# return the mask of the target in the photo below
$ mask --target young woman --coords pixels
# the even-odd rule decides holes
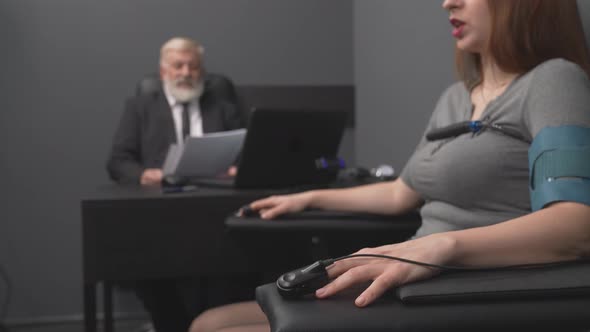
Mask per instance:
[[[448,88],[439,99],[426,132],[464,121],[480,120],[503,130],[484,129],[476,133],[432,141],[423,138],[397,181],[339,190],[321,190],[267,198],[252,203],[251,208],[260,210],[262,218],[271,219],[281,214],[311,208],[393,214],[401,214],[419,207],[423,222],[415,237],[405,242],[362,250],[358,253],[389,255],[433,264],[488,267],[573,260],[590,256],[590,198],[559,198],[543,202],[541,209],[532,209],[529,188],[529,148],[537,136],[547,135],[546,128],[574,128],[590,130],[590,65],[576,0],[444,0],[443,7],[449,12],[453,35],[456,39],[456,66],[461,81]],[[436,270],[415,265],[382,259],[350,259],[335,262],[327,271],[334,281],[314,293],[319,298],[326,298],[354,284],[373,281],[356,299],[355,304],[360,307],[367,306],[391,287],[435,276]],[[254,302],[235,304],[210,310],[194,320],[191,331],[269,331],[265,316]]]

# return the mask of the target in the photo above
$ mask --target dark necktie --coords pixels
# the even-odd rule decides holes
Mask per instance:
[[[189,103],[182,103],[182,137],[184,141],[188,136],[190,136],[190,126],[189,107]]]

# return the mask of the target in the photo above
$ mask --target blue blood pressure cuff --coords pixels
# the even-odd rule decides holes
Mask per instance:
[[[564,201],[571,201],[590,205],[590,128],[577,126],[562,126],[558,127],[546,127],[537,134],[532,143],[528,153],[530,177],[530,189],[532,210],[536,211],[541,209],[551,202]]]

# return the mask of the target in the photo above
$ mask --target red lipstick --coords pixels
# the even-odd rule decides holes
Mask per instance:
[[[456,38],[461,38],[463,34],[463,29],[465,24],[463,21],[456,19],[453,18],[449,20],[451,24],[454,28],[452,31],[452,35]]]

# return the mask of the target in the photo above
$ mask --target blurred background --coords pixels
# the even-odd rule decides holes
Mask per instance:
[[[205,47],[205,63],[209,71],[227,74],[238,85],[351,85],[355,87],[355,126],[347,130],[341,149],[349,164],[370,167],[380,164],[391,164],[399,171],[415,147],[439,95],[453,80],[453,45],[447,14],[441,7],[442,1],[336,0],[114,0],[92,1],[66,0],[1,0],[0,5],[0,33],[2,70],[0,74],[0,177],[0,265],[11,282],[9,306],[2,306],[7,294],[5,285],[0,280],[0,319],[17,331],[64,323],[80,324],[82,317],[80,198],[95,186],[108,183],[105,162],[113,134],[123,108],[123,100],[134,93],[136,82],[146,74],[157,72],[160,45],[172,36],[187,36],[199,40]],[[146,314],[132,295],[119,292],[115,298],[116,318],[142,320]],[[589,1],[580,1],[585,23],[589,21]]]

